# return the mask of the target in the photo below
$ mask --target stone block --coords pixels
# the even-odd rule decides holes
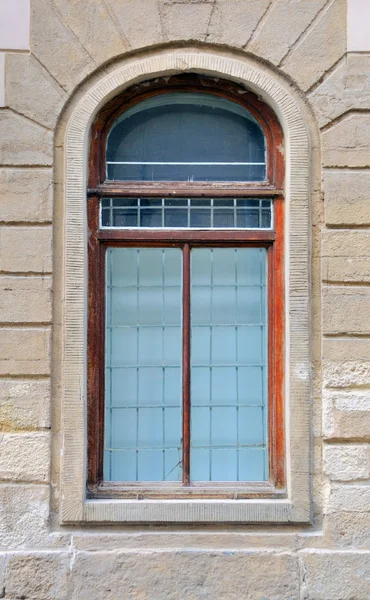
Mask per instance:
[[[370,385],[370,365],[368,361],[361,361],[351,360],[346,362],[326,361],[323,362],[323,385],[328,388],[341,388],[362,387]]]
[[[348,53],[344,61],[340,63],[331,75],[324,80],[321,84],[310,96],[310,101],[312,104],[320,125],[322,127],[351,110],[365,110],[370,109],[370,56],[367,54],[356,54]]]
[[[0,431],[7,432],[21,430],[33,430],[37,429],[50,428],[51,423],[50,418],[50,382],[41,380],[2,380],[0,382]]]
[[[370,512],[348,512],[336,511],[326,515],[324,519],[324,534],[327,548],[339,548],[365,550],[370,550]],[[343,578],[338,577],[339,581]]]
[[[370,392],[366,390],[346,391],[337,391],[324,389],[323,396],[323,434],[326,438],[368,440],[370,439]]]
[[[186,39],[191,40],[206,41],[213,10],[213,3],[180,3],[164,2],[161,9],[164,34],[165,38],[169,41]]]
[[[362,225],[370,225],[370,172],[356,170],[351,172],[331,171],[324,171],[323,178],[324,201],[325,211],[325,221],[327,225],[346,225],[351,226]]]
[[[52,218],[52,208],[53,186],[52,174],[51,170],[45,169],[0,169],[0,185],[2,197],[1,204],[1,221],[14,223],[17,222],[51,222]]]
[[[7,323],[51,323],[51,277],[0,277],[0,322]]]
[[[337,0],[328,7],[320,17],[309,32],[302,39],[284,64],[283,70],[293,78],[302,89],[306,91],[316,83],[325,73],[334,64],[345,54],[347,49],[346,40],[346,0]]]
[[[347,444],[343,445],[335,444],[331,444],[324,447],[324,472],[332,481],[345,481],[368,480],[370,476],[370,447],[365,444]]]
[[[3,328],[1,332],[0,341],[0,375],[50,375],[50,328],[14,328]]]
[[[68,581],[70,557],[67,552],[42,553],[32,552],[22,553],[11,554],[7,561],[5,577],[5,587],[7,600],[14,600],[22,598],[33,600],[69,600],[68,585]]]
[[[54,128],[62,108],[67,98],[67,94],[65,92],[31,54],[17,53],[8,53],[6,59],[5,82],[6,80],[5,93],[6,105],[20,113],[50,128]]]
[[[335,286],[330,286],[323,289],[323,332],[327,334],[370,334],[370,288],[350,286],[351,288]]]
[[[37,227],[2,227],[0,230],[0,247],[1,251],[0,264],[0,271],[11,273],[51,273],[52,269],[52,230],[51,226]]]
[[[249,0],[247,11],[245,4],[239,0],[218,0],[215,4],[213,13],[210,20],[207,38],[207,42],[212,43],[221,43],[236,47],[245,47],[262,16],[265,12],[269,4],[269,0]]]
[[[357,231],[342,230],[338,231],[324,231],[322,238],[322,277],[323,281],[332,282],[344,282],[357,283],[370,282],[370,233],[366,231]]]
[[[69,28],[63,24],[61,15],[59,15],[54,6],[49,0],[33,0],[31,6],[30,41],[31,51],[63,89],[70,92],[97,66],[80,41]]]
[[[70,594],[69,600],[90,600],[94,588],[94,600],[102,600],[125,597],[135,599],[158,600],[209,599],[224,598],[228,600],[290,600],[299,596],[298,569],[296,559],[288,554],[262,553],[226,551],[220,552],[175,551],[169,552],[146,552],[144,564],[143,555],[132,552],[102,553],[77,553],[72,570]]]
[[[113,14],[124,38],[132,49],[158,44],[163,42],[163,32],[161,20],[160,10],[162,2],[157,2],[157,0],[126,0],[123,2],[120,0],[110,0],[109,4]]]
[[[277,0],[273,5],[266,18],[257,34],[247,47],[248,51],[272,62],[273,64],[278,65],[297,41],[314,19],[318,13],[325,5],[325,0],[296,0],[293,8],[291,0]],[[304,68],[303,64],[300,68]]]
[[[368,512],[370,504],[370,485],[339,485],[333,484],[329,493],[327,509],[330,512]]]
[[[7,550],[26,547],[37,547],[44,546],[47,540],[48,534],[49,500],[49,486],[45,485],[25,485],[19,484],[0,484],[0,547]]]
[[[366,114],[350,114],[334,125],[322,133],[322,159],[324,167],[366,167],[370,166],[370,113]]]
[[[367,231],[342,229],[343,230],[324,230],[322,234],[322,257],[343,257],[347,256],[353,258],[370,257],[370,248],[369,244],[370,240],[370,232]]]
[[[369,258],[361,257],[354,258],[350,257],[324,257],[322,263],[322,279],[324,282],[339,283],[343,282],[354,283],[370,283],[370,263]]]
[[[0,111],[0,165],[18,165],[25,166],[40,165],[51,166],[53,162],[53,140],[51,132],[19,115],[12,112],[9,110],[5,109]]]
[[[31,433],[4,433],[0,434],[0,480],[44,483],[49,480],[50,442],[50,436],[49,432],[33,432]]]
[[[100,0],[91,0],[87,3],[84,3],[79,0],[54,0],[54,6],[57,10],[58,17],[62,21],[64,25],[72,31],[94,61],[99,65],[119,55],[128,50],[129,45],[122,33],[113,12],[108,3],[105,3]]]
[[[352,376],[352,371],[355,370],[358,363],[367,362],[370,355],[370,339],[364,338],[323,338],[323,358],[328,364],[333,363],[345,363],[349,366],[343,370],[346,372],[342,383],[348,381],[350,386],[353,379],[362,373],[367,382],[367,372],[362,370],[358,373],[354,372]],[[344,387],[338,379],[339,387]]]
[[[296,541],[290,534],[281,529],[272,535],[266,535],[266,531],[262,529],[255,531],[251,528],[229,530],[231,529],[217,529],[211,530],[207,528],[196,529],[190,528],[189,529],[171,530],[162,531],[160,535],[147,529],[137,532],[126,530],[111,532],[104,530],[87,534],[85,530],[75,531],[73,535],[73,543],[75,551],[92,552],[116,552],[129,551],[133,553],[144,549],[153,552],[165,550],[169,552],[178,550],[180,547],[185,553],[199,547],[209,552],[217,552],[221,548],[228,551],[232,550],[243,552],[248,548],[263,550],[269,549],[279,551],[295,550],[297,546]]]
[[[304,575],[304,582],[302,591],[305,595],[300,597],[315,600],[367,600],[370,596],[370,554],[353,552],[349,553],[343,552],[333,552],[327,550],[319,552],[305,552],[301,553],[301,557]]]

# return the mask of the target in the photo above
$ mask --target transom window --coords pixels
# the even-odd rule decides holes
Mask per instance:
[[[89,240],[88,418],[89,422],[89,490],[93,496],[122,495],[127,497],[173,495],[245,497],[258,493],[277,494],[284,488],[283,421],[282,395],[283,375],[283,184],[282,131],[271,110],[249,92],[233,84],[187,74],[137,85],[111,101],[98,116],[92,131],[88,206]]]
[[[202,93],[176,92],[154,96],[128,109],[119,116],[108,134],[107,149],[106,172],[107,179],[115,180],[156,181],[264,181],[266,173],[265,138],[262,128],[249,111],[233,101],[217,96]],[[160,134],[161,143],[157,142]]]

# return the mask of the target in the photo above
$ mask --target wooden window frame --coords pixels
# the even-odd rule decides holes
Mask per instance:
[[[186,74],[135,85],[114,98],[100,111],[92,127],[90,147],[87,214],[88,222],[88,335],[87,398],[88,463],[87,498],[274,498],[286,495],[285,485],[286,475],[284,422],[284,289],[284,166],[282,129],[273,111],[255,95],[234,83],[196,75]],[[269,481],[260,483],[252,482],[189,482],[188,475],[190,410],[189,377],[189,333],[183,336],[184,377],[183,394],[184,482],[132,483],[103,481],[103,468],[105,389],[104,385],[105,363],[105,250],[110,247],[131,247],[179,247],[183,249],[185,269],[189,274],[188,264],[191,247],[263,247],[267,249],[268,283],[268,423]],[[129,107],[153,96],[175,91],[198,92],[216,95],[236,102],[247,109],[260,124],[266,137],[267,177],[265,182],[131,182],[106,180],[105,152],[107,136],[114,121]],[[99,208],[102,197],[225,197],[272,198],[274,206],[274,228],[270,230],[192,230],[116,229],[100,228]],[[191,284],[185,276],[185,289]],[[185,306],[185,318],[190,314]]]

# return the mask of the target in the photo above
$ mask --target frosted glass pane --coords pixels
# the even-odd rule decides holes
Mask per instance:
[[[163,332],[162,327],[156,327],[155,326],[148,328],[138,327],[138,363],[141,365],[146,365],[157,366],[163,364]]]
[[[181,389],[181,368],[172,367],[170,368],[164,368],[164,404],[176,404],[177,397],[180,389]]]
[[[236,331],[234,327],[230,327],[214,326],[211,330],[211,360],[213,365],[224,364],[235,364],[237,359],[236,356]]]
[[[194,302],[197,307],[197,311],[193,313],[192,318],[192,322],[193,326],[198,325],[205,325],[210,324],[211,305],[211,291],[210,287],[200,286],[196,286],[192,285],[192,302]]]
[[[211,371],[209,367],[199,367],[193,366],[191,373],[191,399],[193,407],[200,404],[208,404],[210,400],[210,387],[209,382],[211,374]]]
[[[202,327],[192,326],[191,333],[191,359],[192,365],[198,365],[198,366],[210,364],[211,345],[211,327]],[[196,311],[196,306],[192,301],[192,315],[194,315]]]
[[[235,256],[236,252],[235,249],[224,249],[226,248],[218,249],[211,249],[211,269],[212,285],[227,285],[231,284],[235,285],[235,273],[236,269],[235,264]]]
[[[211,481],[236,481],[238,478],[238,462],[237,449],[235,448],[213,448],[210,453],[211,455]]]
[[[247,253],[243,254],[239,252],[236,256],[237,278],[239,285],[260,285],[265,281],[266,273],[266,265],[265,252],[258,248],[249,248]]]
[[[106,369],[106,403],[112,406],[125,406],[126,404],[130,405],[136,403],[137,395],[138,372],[136,367],[119,368]],[[111,386],[112,394],[111,398],[108,397],[107,390]],[[114,399],[114,405],[112,400],[112,399]]]
[[[205,249],[191,250],[191,480],[196,481],[264,481],[268,479],[267,447],[267,313],[266,290],[266,250],[249,248]],[[245,463],[255,459],[255,464],[251,465]]]
[[[109,461],[107,468],[111,474],[110,480],[115,481],[135,481],[137,476],[136,466],[137,462],[137,450],[128,450],[121,452],[106,452]]]
[[[264,401],[264,395],[266,392],[265,387],[266,383],[265,378],[265,369],[263,365],[254,367],[252,366],[243,367],[238,367],[238,374],[237,378],[238,386],[238,393],[239,401],[243,404],[253,405],[260,404],[262,405]]]
[[[239,453],[239,481],[250,481],[261,482],[267,479],[266,473],[268,457],[267,456],[267,451],[266,447],[262,448],[255,447],[253,448],[240,448]]]
[[[194,261],[194,249],[192,254],[191,273],[192,294],[192,298],[195,291],[196,286],[202,286],[203,290],[210,286],[211,282],[211,269],[210,267],[213,256],[213,250],[205,248],[200,252],[196,252],[196,258]],[[196,314],[192,314],[192,318],[196,316]]]
[[[112,280],[115,286],[137,286],[137,270],[138,254],[136,249],[131,249],[127,248],[124,253],[114,252],[110,252],[110,265]]]
[[[247,327],[239,326],[237,329],[237,351],[240,362],[244,364],[261,364],[265,358],[265,350],[266,346],[265,339],[265,328],[262,326],[255,326],[254,325]]]
[[[124,112],[114,123],[108,136],[107,145],[107,179],[118,180],[214,181],[264,181],[266,174],[265,138],[262,128],[250,113],[236,102],[210,94],[177,92],[154,96],[135,105]]]
[[[137,333],[136,328],[124,328],[112,327],[111,334],[111,344],[110,351],[111,355],[110,362],[107,366],[109,367],[118,366],[133,365],[137,364]]]
[[[106,369],[104,479],[115,481],[173,481],[181,479],[181,367],[181,303],[182,299],[181,280],[181,249],[163,249],[114,248],[106,250]]]
[[[264,423],[264,414],[263,407],[242,406],[238,409],[239,415],[238,421],[239,435],[239,440],[240,444],[251,445],[263,445],[264,439],[264,433],[263,429]]]
[[[112,295],[111,299],[112,305],[112,324],[115,326],[135,325],[138,319],[137,308],[137,287],[126,287],[124,295],[122,292],[121,288],[117,287],[112,289]]]
[[[163,360],[164,364],[173,366],[181,364],[181,353],[182,349],[181,344],[181,335],[182,337],[181,327],[165,327],[163,333]]]
[[[138,481],[159,481],[164,480],[164,451],[156,449],[145,449],[143,450],[138,450],[138,473],[137,477]]]
[[[234,400],[237,396],[238,392],[237,388],[238,370],[234,367],[212,367],[211,372],[211,378],[212,400],[213,404],[232,405],[234,404]]]
[[[164,383],[163,370],[161,367],[153,368],[144,367],[136,370],[137,372],[137,398],[138,404],[145,405],[153,404],[154,405],[158,404],[158,398],[163,398],[163,389]]]
[[[212,323],[215,325],[230,325],[235,324],[236,316],[235,287],[228,286],[218,287],[214,284],[212,292]]]

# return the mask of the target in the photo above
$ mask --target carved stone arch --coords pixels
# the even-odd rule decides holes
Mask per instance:
[[[309,434],[310,430],[310,231],[310,165],[311,153],[309,129],[299,102],[287,83],[268,69],[249,58],[216,53],[216,51],[173,49],[139,58],[126,59],[123,65],[116,65],[85,89],[68,120],[65,141],[64,219],[63,316],[62,464],[61,522],[255,522],[310,522]],[[87,160],[90,128],[95,115],[108,100],[124,89],[144,80],[183,72],[193,72],[235,81],[258,94],[273,108],[284,130],[286,167],[285,201],[286,205],[286,271],[285,275],[286,303],[286,370],[285,383],[286,413],[287,497],[280,500],[171,500],[133,501],[87,500],[85,496],[86,468],[86,353],[87,259],[86,202]]]

